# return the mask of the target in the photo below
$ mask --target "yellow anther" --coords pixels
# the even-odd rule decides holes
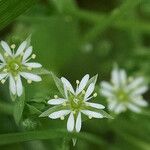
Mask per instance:
[[[80,83],[79,80],[76,80],[76,84],[79,84]]]
[[[59,97],[56,95],[54,95],[54,98],[57,99]]]
[[[36,55],[34,54],[32,54],[31,58],[34,59],[36,58]]]
[[[27,80],[27,81],[30,85],[32,82],[32,80]]]
[[[3,80],[2,78],[1,83],[4,84],[6,80],[4,78]]]
[[[97,93],[95,93],[94,92],[93,97],[97,97]]]
[[[66,106],[66,102],[65,102],[61,105]]]
[[[65,119],[64,116],[61,116],[60,119],[63,120]]]
[[[17,48],[16,47],[15,43],[14,45],[13,43],[10,47],[13,49]]]
[[[84,91],[83,89],[82,94],[85,94],[85,90]]]
[[[5,72],[9,71],[5,68],[5,69],[2,70]]]
[[[31,71],[32,69],[32,67],[27,67],[27,69]]]
[[[88,116],[90,120],[91,118],[92,120],[92,116]]]
[[[76,114],[76,111],[74,109],[73,114]]]

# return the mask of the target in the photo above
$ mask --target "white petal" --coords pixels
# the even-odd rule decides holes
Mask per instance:
[[[49,118],[54,119],[55,119],[68,115],[70,112],[70,110],[62,110],[54,112],[49,115]]]
[[[12,52],[9,46],[5,41],[1,41],[1,44],[6,53],[7,53],[11,56],[12,56]]]
[[[134,112],[139,113],[141,112],[141,109],[137,106],[133,104],[129,103],[127,106],[130,110]]]
[[[58,105],[62,104],[68,100],[61,98],[57,98],[59,99],[52,99],[48,101],[48,104],[53,105]]]
[[[81,128],[81,122],[82,124],[81,119],[81,113],[79,112],[77,117],[76,124],[76,132],[80,132]]]
[[[82,79],[79,85],[79,86],[76,91],[76,95],[78,95],[85,87],[86,86],[89,79],[89,75],[87,73]]]
[[[95,85],[94,83],[91,83],[87,89],[84,97],[84,100],[87,101],[87,99],[93,92],[94,91]]]
[[[16,81],[17,95],[20,96],[21,96],[23,92],[23,88],[21,78],[19,74],[17,81]]]
[[[137,105],[142,106],[144,107],[149,105],[148,104],[144,99],[136,98],[138,99],[134,99],[131,101]]]
[[[103,118],[103,115],[97,112],[92,111],[88,110],[82,110],[81,112],[89,117],[98,118]]]
[[[33,68],[39,68],[43,66],[39,63],[33,63],[35,62],[31,63],[24,63],[25,66]]]
[[[100,109],[104,109],[106,107],[100,104],[94,103],[86,102],[87,106],[90,106],[94,108]]]
[[[23,56],[22,62],[23,61],[24,62],[32,53],[32,46],[31,46],[27,48]]]
[[[113,111],[115,108],[117,104],[117,101],[113,100],[109,100],[108,107],[109,110]]]
[[[124,105],[123,104],[119,104],[115,107],[114,111],[117,115],[118,114],[125,111],[126,109]]]
[[[107,82],[103,81],[102,80],[101,85],[102,88],[107,90],[112,91],[113,89],[112,85]]]
[[[1,80],[7,76],[9,74],[5,73],[4,74],[0,74],[0,80]]]
[[[0,53],[0,60],[3,62],[5,62],[4,58]]]
[[[21,54],[21,52],[22,54],[25,49],[27,45],[27,42],[25,41],[21,43],[16,52],[15,56],[17,56]]]
[[[113,93],[107,90],[101,89],[100,93],[104,96],[107,97],[113,97]]]
[[[40,76],[30,73],[25,72],[21,72],[20,75],[24,77],[25,79],[30,80],[37,82],[41,81],[42,80]]]
[[[68,80],[66,78],[62,77],[61,80],[64,85],[67,89],[68,90],[72,92],[74,95],[74,90],[72,86]]]
[[[16,84],[14,79],[11,74],[9,77],[9,88],[13,95],[17,94],[16,93]]]
[[[75,122],[73,113],[71,112],[68,119],[67,124],[67,129],[70,133],[71,132],[74,130],[74,126]]]
[[[137,88],[139,85],[144,83],[144,78],[142,77],[140,77],[134,80],[129,84],[127,88],[130,90],[133,89]]]
[[[120,70],[120,80],[123,85],[126,84],[127,78],[127,76],[125,70]]]
[[[132,95],[140,95],[144,93],[148,90],[148,87],[147,86],[144,86],[140,87],[136,89],[132,92]]]
[[[114,69],[112,72],[112,83],[115,85],[113,86],[119,87],[120,83],[120,75],[118,69]]]

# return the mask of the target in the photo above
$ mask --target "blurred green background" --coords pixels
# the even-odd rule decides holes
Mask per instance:
[[[41,63],[43,67],[53,72],[59,77],[64,76],[69,79],[73,84],[76,79],[81,79],[82,76],[88,73],[92,76],[98,73],[97,92],[99,92],[99,83],[103,80],[110,80],[110,75],[113,65],[117,63],[119,67],[126,69],[128,75],[140,75],[145,77],[148,84],[150,83],[150,0],[38,0],[0,0],[0,38],[7,41],[11,44],[22,41],[31,35],[31,43],[34,47],[34,51],[37,56],[37,61]],[[150,150],[150,109],[146,108],[143,114],[135,114],[131,112],[127,112],[119,115],[112,120],[103,119],[99,120],[90,120],[83,123],[82,132],[90,134],[84,136],[89,136],[89,139],[79,138],[75,147],[72,146],[72,142],[65,141],[61,138],[57,138],[44,140],[34,140],[29,142],[25,142],[5,145],[0,146],[0,150],[84,150],[146,150]],[[45,103],[49,98],[56,94],[59,94],[57,89],[51,76],[45,75],[41,83],[34,83],[30,85],[25,84],[26,88],[26,104],[24,110],[22,119],[18,127],[14,120],[11,111],[13,104],[11,101],[8,90],[8,85],[0,85],[0,100],[2,104],[0,104],[0,133],[2,134],[34,130],[36,134],[36,131],[44,129],[66,129],[66,122],[56,121],[45,118],[38,118],[40,111],[47,107]],[[95,100],[107,106],[105,99],[99,95]],[[149,91],[144,96],[149,102],[150,96]],[[89,140],[92,135],[98,140]],[[5,111],[5,107],[8,108],[9,112]],[[2,142],[3,138],[0,134],[0,139]],[[5,140],[7,141],[7,136]]]

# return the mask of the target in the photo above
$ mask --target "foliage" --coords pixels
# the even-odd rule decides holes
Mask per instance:
[[[0,0],[0,34],[1,40],[5,40],[12,44],[21,42],[25,39],[31,37],[31,41],[34,51],[37,55],[37,60],[47,69],[32,70],[42,75],[43,81],[39,83],[34,83],[29,86],[24,82],[25,94],[21,98],[11,97],[8,91],[8,86],[0,85],[0,149],[5,150],[9,149],[14,150],[32,149],[39,150],[46,150],[50,149],[54,150],[65,149],[88,150],[92,149],[111,150],[150,150],[150,110],[149,106],[143,110],[142,114],[136,114],[132,112],[128,111],[119,115],[109,113],[114,119],[86,120],[83,123],[83,128],[81,133],[69,133],[65,130],[66,125],[66,121],[54,121],[47,118],[42,118],[38,116],[48,108],[47,101],[55,95],[64,94],[59,79],[55,76],[64,76],[71,81],[79,79],[88,72],[91,76],[98,74],[98,82],[96,88],[98,95],[95,101],[107,106],[106,99],[100,95],[99,89],[100,89],[99,83],[103,80],[110,81],[110,73],[115,63],[120,67],[126,69],[127,73],[132,76],[142,76],[146,78],[146,82],[150,85],[150,46],[149,42],[150,38],[150,0],[108,0],[104,1],[94,0],[42,0],[38,1],[34,0]],[[71,138],[77,138],[77,142],[75,147],[72,146]],[[144,96],[149,103],[150,96],[149,91]],[[11,102],[11,98],[16,100]],[[51,109],[47,111],[55,111]]]

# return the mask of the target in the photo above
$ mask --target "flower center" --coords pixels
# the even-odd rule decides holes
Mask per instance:
[[[116,93],[116,95],[119,101],[123,102],[124,101],[128,101],[128,94],[122,89],[120,90]]]
[[[84,98],[83,94],[81,94],[77,96],[73,95],[70,95],[69,100],[69,105],[71,110],[75,112],[77,112],[84,107],[84,102],[83,98]]]
[[[11,72],[12,74],[12,75],[16,76],[19,72],[21,69],[21,63],[18,61],[14,59],[12,60],[10,60],[7,64],[6,68],[7,72]]]

